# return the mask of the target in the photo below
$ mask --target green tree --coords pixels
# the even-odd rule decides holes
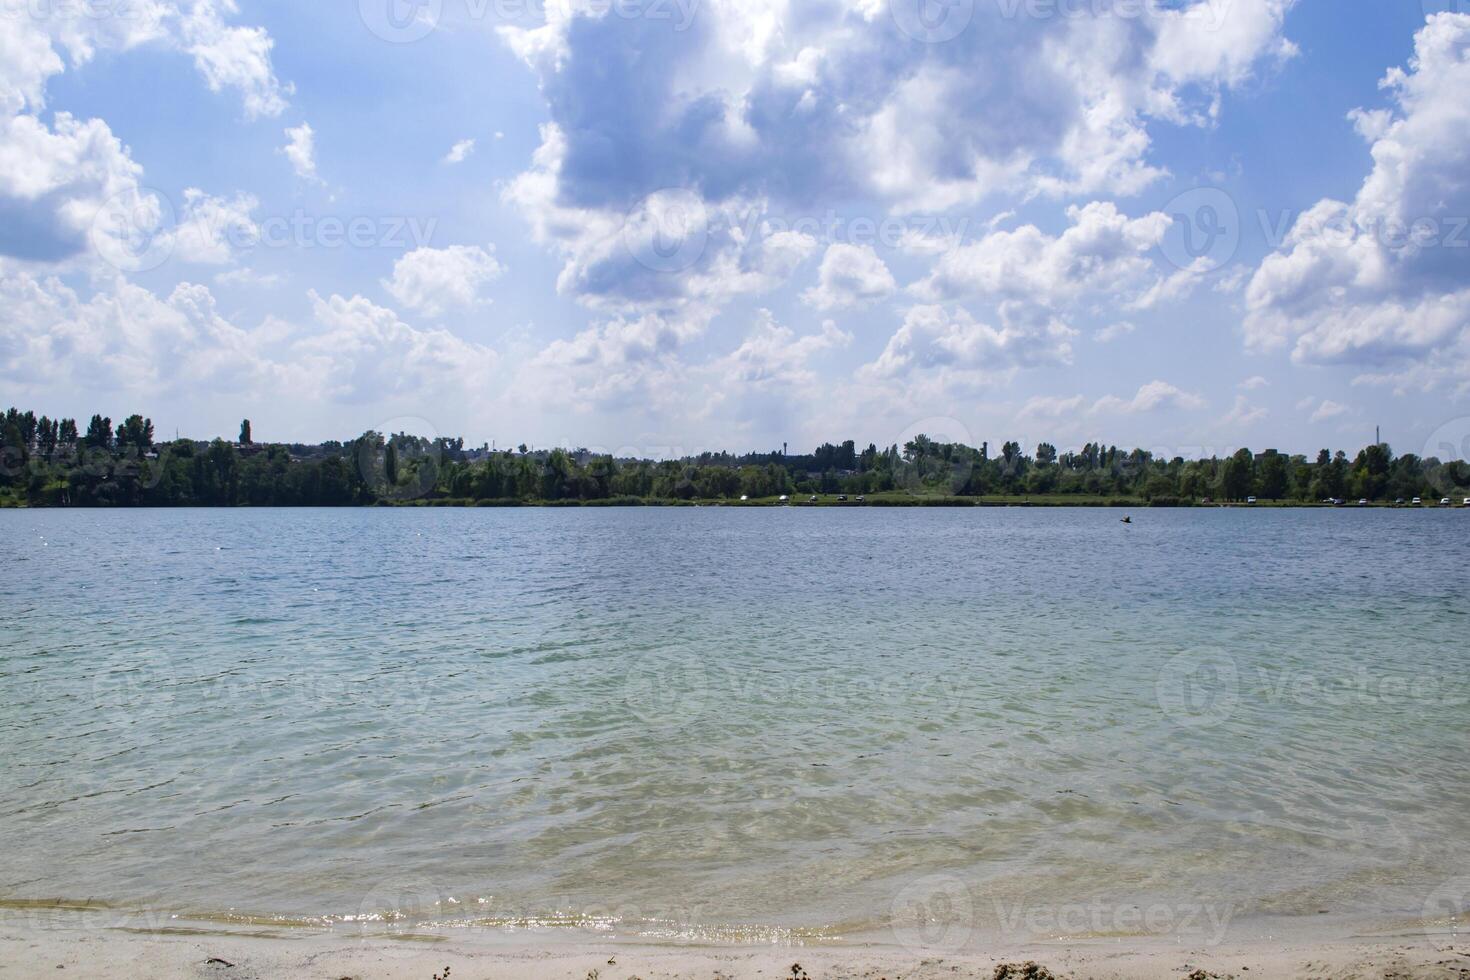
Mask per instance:
[[[1288,479],[1287,458],[1273,449],[1266,451],[1261,460],[1258,476],[1258,491],[1260,496],[1274,501],[1282,499],[1286,494]]]
[[[245,446],[253,445],[252,437],[251,424],[249,419],[244,419],[241,423],[239,433],[238,444]]]

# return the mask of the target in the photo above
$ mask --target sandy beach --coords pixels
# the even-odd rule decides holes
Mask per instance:
[[[645,944],[592,938],[531,940],[495,934],[426,935],[392,941],[337,935],[304,936],[217,934],[183,927],[146,934],[37,928],[26,924],[0,926],[0,977],[133,976],[164,980],[286,978],[341,980],[424,980],[445,976],[460,980],[887,980],[1091,978],[1095,980],[1165,980],[1223,978],[1297,978],[1316,980],[1462,980],[1470,976],[1470,936],[1417,931],[1326,939],[1269,939],[1217,946],[1180,944],[1162,938],[1057,942],[959,952],[911,950],[877,942],[818,947],[737,947]]]

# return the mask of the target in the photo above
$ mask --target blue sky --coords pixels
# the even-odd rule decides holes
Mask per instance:
[[[1271,446],[1294,451],[1365,445],[1377,424],[1400,453],[1470,437],[1470,10],[1457,0],[1346,4],[1315,0],[618,0],[337,0],[0,0],[0,363],[6,400],[55,415],[150,414],[163,434],[228,435],[248,415],[259,439],[321,440],[385,428],[656,455],[853,439],[888,444],[920,432],[970,441],[1103,441],[1187,456]]]

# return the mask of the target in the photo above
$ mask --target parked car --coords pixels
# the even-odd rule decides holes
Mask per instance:
[[[1257,497],[1253,496],[1248,497],[1246,502],[1251,505],[1257,504]]]
[[[865,496],[860,495],[856,498],[856,502],[861,503],[865,503]],[[1470,506],[1470,498],[1467,498],[1466,504]]]
[[[840,502],[846,502],[848,499],[846,495],[838,495],[837,500]]]
[[[1358,506],[1364,507],[1369,505],[1369,500],[1365,498],[1361,498],[1358,502]]]
[[[1451,499],[1445,496],[1440,502],[1441,506],[1451,506]]]
[[[1422,503],[1422,499],[1419,497],[1414,497],[1412,500],[1412,506],[1420,506]]]

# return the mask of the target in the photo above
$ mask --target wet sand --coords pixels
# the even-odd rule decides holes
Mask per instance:
[[[917,951],[872,943],[815,948],[658,946],[588,938],[575,940],[459,934],[387,941],[334,935],[254,936],[192,932],[132,934],[115,931],[81,931],[0,924],[0,977],[145,977],[168,980],[280,978],[422,980],[448,975],[453,980],[849,980],[956,980],[972,978],[1093,978],[1099,980],[1209,980],[1213,978],[1299,978],[1315,980],[1467,980],[1470,976],[1470,935],[1413,933],[1323,940],[1262,940],[1240,945],[1196,946],[1156,939],[1048,943],[958,953]]]

